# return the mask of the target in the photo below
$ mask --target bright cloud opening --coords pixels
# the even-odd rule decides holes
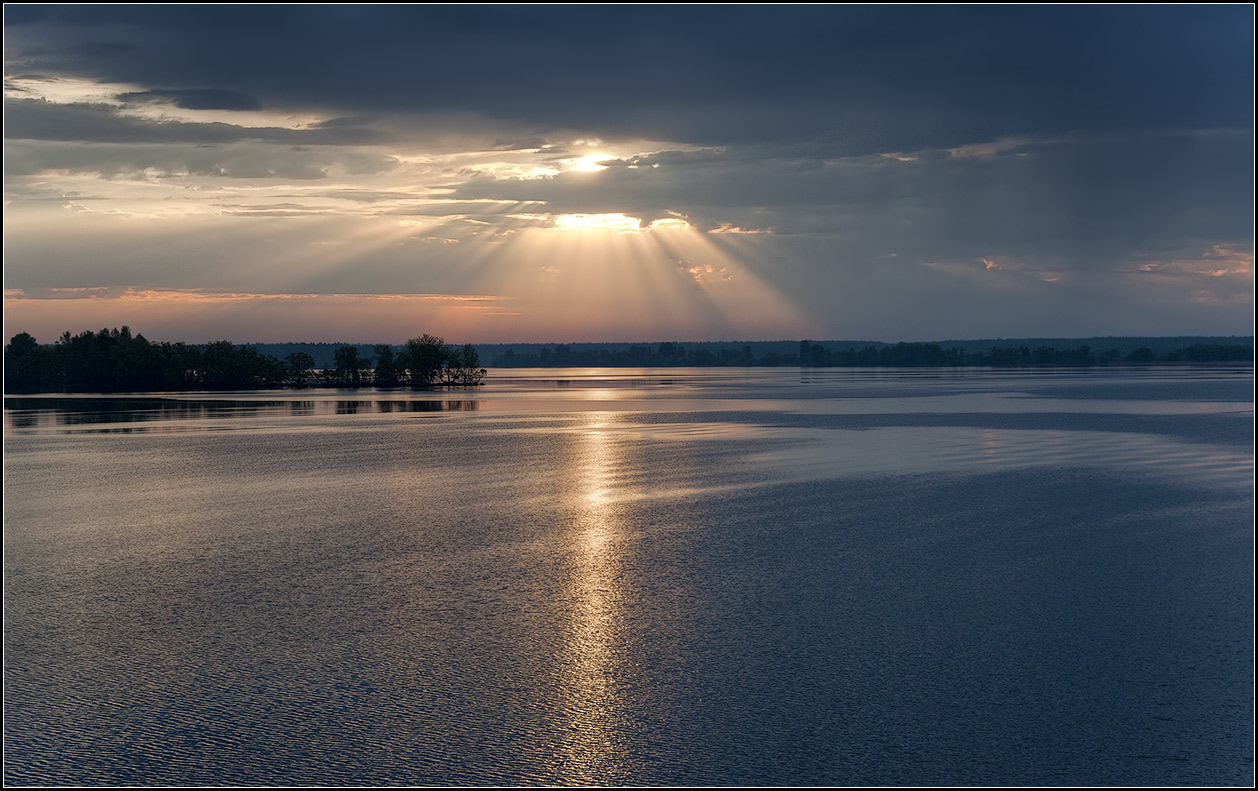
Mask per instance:
[[[567,169],[570,171],[581,172],[599,172],[607,169],[607,166],[598,163],[615,158],[603,153],[591,153],[569,161]]]
[[[654,220],[650,224],[648,229],[652,231],[683,230],[691,230],[691,225],[685,220],[678,217],[671,217]]]
[[[619,233],[636,233],[646,231],[688,231],[693,229],[688,221],[680,217],[670,217],[657,219],[644,226],[642,219],[620,213],[585,214],[561,214],[554,218],[554,228],[563,230],[584,231],[613,231]]]
[[[555,228],[564,230],[577,231],[593,231],[598,230],[622,232],[620,233],[637,232],[643,229],[639,218],[628,216],[622,213],[605,213],[603,214],[561,214],[554,219]]]

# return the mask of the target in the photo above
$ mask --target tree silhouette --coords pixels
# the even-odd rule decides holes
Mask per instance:
[[[398,363],[392,346],[388,344],[378,344],[374,346],[377,361],[373,379],[376,386],[381,387],[390,387],[398,385],[401,376],[402,370]]]
[[[288,355],[285,359],[288,368],[289,380],[295,387],[304,387],[308,385],[315,362],[312,356],[304,352],[295,352]]]
[[[408,340],[406,346],[406,365],[410,373],[410,383],[413,388],[429,387],[439,381],[447,359],[447,352],[442,338],[425,333],[419,337]]]
[[[336,370],[336,380],[339,386],[357,387],[361,385],[361,373],[362,369],[369,366],[369,360],[361,359],[357,347],[346,345],[338,348],[334,354]]]
[[[486,373],[486,369],[480,367],[478,352],[472,344],[466,344],[459,350],[448,351],[445,383],[462,386],[474,386],[479,384]]]

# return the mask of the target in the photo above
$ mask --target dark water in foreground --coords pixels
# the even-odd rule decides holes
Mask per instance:
[[[1065,371],[515,370],[475,391],[238,393],[124,398],[5,399],[4,779],[7,784],[845,784],[1250,785],[1254,779],[1253,368]]]

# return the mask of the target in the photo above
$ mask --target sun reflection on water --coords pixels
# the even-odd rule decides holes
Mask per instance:
[[[618,468],[624,464],[615,434],[607,429],[615,420],[613,413],[592,413],[578,440],[572,502],[577,515],[573,522],[572,572],[565,600],[570,602],[569,627],[562,658],[561,694],[566,698],[560,712],[565,716],[554,770],[562,783],[591,784],[608,783],[621,775],[624,754],[624,712],[617,681],[623,676],[622,655],[617,649],[621,620],[622,593],[618,585],[623,528],[614,495]]]

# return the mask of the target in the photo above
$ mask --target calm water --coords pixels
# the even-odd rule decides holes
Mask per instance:
[[[435,393],[320,391],[4,399],[4,782],[11,784],[953,784],[1250,785],[1254,779],[1254,369],[1127,368],[1041,372],[841,370],[518,370],[491,376],[483,389]]]

